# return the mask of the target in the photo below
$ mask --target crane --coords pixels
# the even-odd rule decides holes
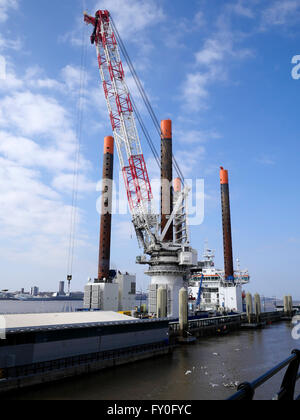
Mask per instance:
[[[126,189],[133,224],[139,244],[144,249],[144,255],[137,257],[137,264],[148,264],[150,268],[147,273],[151,278],[150,290],[156,291],[158,286],[162,284],[170,288],[172,297],[170,315],[176,316],[178,312],[178,297],[179,291],[185,284],[188,268],[196,263],[197,252],[190,247],[187,223],[187,197],[190,189],[186,186],[176,195],[177,200],[174,204],[174,209],[162,233],[160,230],[160,223],[159,218],[154,209],[153,196],[148,173],[135,120],[135,107],[126,82],[124,70],[117,41],[118,33],[114,31],[114,26],[109,11],[105,10],[98,10],[94,17],[84,13],[84,21],[94,27],[91,37],[91,43],[96,46],[97,59],[105,98]],[[175,235],[173,242],[165,242],[164,238],[172,223],[177,231],[183,233]],[[152,307],[156,307],[155,298]],[[175,159],[174,165],[178,166]]]
[[[159,226],[158,217],[154,212],[153,197],[147,169],[135,121],[131,97],[125,80],[125,76],[115,35],[110,22],[110,15],[107,10],[97,12],[95,17],[84,14],[85,22],[94,26],[91,42],[96,45],[97,56],[102,83],[119,159],[124,179],[129,205],[133,219],[133,223],[139,242],[147,253],[151,246],[155,246],[158,242],[158,232]]]

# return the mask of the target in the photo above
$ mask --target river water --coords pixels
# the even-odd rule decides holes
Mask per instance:
[[[291,323],[283,322],[268,327],[263,330],[236,332],[226,336],[200,339],[194,344],[177,348],[172,355],[160,357],[102,371],[85,376],[71,379],[63,382],[25,390],[13,395],[13,399],[28,400],[141,400],[224,400],[234,393],[236,389],[227,387],[236,382],[250,381],[256,378],[289,356],[293,348],[300,348],[300,342],[293,340],[291,335],[292,327]],[[282,374],[278,374],[275,379],[265,385],[257,392],[256,399],[270,399],[279,388],[282,378]]]

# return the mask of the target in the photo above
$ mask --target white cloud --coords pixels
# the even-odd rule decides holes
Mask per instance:
[[[68,98],[71,94],[78,96],[80,91],[82,101],[86,101],[85,97],[90,96],[90,93],[86,90],[86,86],[90,78],[89,74],[84,70],[78,67],[70,65],[65,66],[61,71],[58,78],[56,79],[49,78],[39,66],[35,66],[27,68],[22,79],[17,77],[14,67],[8,58],[7,68],[7,72],[5,81],[0,82],[0,90],[9,92],[22,91],[23,94],[26,87],[32,92],[35,91],[47,90],[51,91],[51,94],[55,93],[59,93]]]
[[[58,191],[65,193],[68,192],[72,192],[74,188],[74,178],[73,174],[65,174],[65,173],[54,177],[52,183],[53,187]],[[96,182],[93,182],[87,178],[84,174],[80,174],[78,177],[78,183],[77,190],[80,192],[95,192],[96,190]]]
[[[62,78],[65,84],[70,91],[74,91],[75,89],[78,93],[79,88],[83,86],[84,81],[88,81],[88,76],[86,72],[85,72],[79,68],[71,65],[68,65],[63,68],[61,72]]]
[[[204,159],[206,152],[204,147],[202,146],[195,146],[188,149],[186,148],[177,152],[176,153],[176,159],[183,174],[186,179],[190,176],[194,176],[194,172],[195,168],[199,168],[199,162]]]
[[[131,39],[138,42],[139,38],[134,38],[137,36],[150,26],[153,26],[166,19],[162,8],[156,0],[127,0],[125,3],[124,0],[102,0],[96,2],[95,11],[106,9],[110,11],[118,29],[123,39]]]
[[[195,62],[194,66],[196,70],[188,73],[184,82],[181,87],[181,91],[183,102],[183,109],[188,112],[207,108],[207,100],[209,96],[209,88],[213,83],[226,80],[227,74],[227,68],[230,63],[230,59],[240,60],[254,55],[250,49],[244,48],[239,48],[237,39],[239,39],[231,28],[227,15],[221,15],[217,22],[217,26],[218,30],[204,41],[203,47],[195,53]]]
[[[41,135],[47,136],[52,135],[56,137],[61,135],[63,132],[65,139],[67,134],[70,135],[70,127],[68,113],[65,108],[60,105],[57,101],[49,96],[45,96],[40,94],[34,94],[28,90],[24,92],[18,92],[3,98],[0,102],[0,126],[8,128],[13,125],[19,132],[28,135]]]
[[[45,267],[60,266],[60,270],[65,270],[70,224],[71,206],[64,203],[63,197],[56,192],[43,181],[41,172],[23,167],[7,159],[0,157],[0,221],[1,237],[0,248],[3,261],[11,260],[15,264],[35,264]],[[82,218],[80,210],[78,210],[78,220],[79,226]],[[82,243],[80,231],[77,236],[81,245]],[[11,272],[15,272],[12,265]]]
[[[4,131],[0,131],[0,153],[8,159],[22,166],[29,167],[43,168],[53,172],[62,171],[73,171],[74,165],[74,160],[75,146],[70,148],[62,147],[55,143],[51,143],[43,146],[32,140],[25,137],[12,135]]]
[[[75,75],[71,71],[73,66],[67,66],[59,76],[58,80],[49,78],[41,68],[37,66],[22,70],[22,75],[18,77],[13,61],[5,56],[6,70],[5,78],[0,81],[0,139],[0,222],[1,237],[0,248],[5,268],[5,259],[18,264],[35,262],[35,266],[59,267],[65,274],[71,214],[74,210],[66,199],[67,186],[63,184],[63,178],[73,179],[74,164],[77,148],[75,129],[76,122],[66,106],[71,88],[76,89]],[[91,164],[80,155],[81,165],[79,171],[79,189],[84,179],[83,191],[91,190],[87,171]],[[18,0],[0,0],[0,22],[6,22],[9,11],[17,8]],[[20,40],[7,39],[3,33],[0,37],[0,50],[9,49],[19,50],[21,46]],[[77,234],[77,243],[82,246],[85,242],[83,232],[83,214],[79,208],[77,214],[78,225]],[[60,101],[56,93],[64,95]],[[49,90],[47,95],[42,93],[45,89]]]
[[[144,35],[144,31],[148,28],[161,22],[165,19],[164,11],[157,0],[127,0],[125,3],[124,0],[97,0],[92,8],[87,12],[91,15],[94,16],[97,10],[109,10],[120,34],[122,39],[134,42],[138,42],[142,49],[147,48],[148,50],[150,44],[148,39]],[[87,42],[92,31],[92,28],[89,24],[86,29],[82,33],[83,15],[76,19],[76,26],[74,30],[70,31],[59,37],[59,41],[70,43],[76,47],[80,47]]]
[[[0,217],[1,231],[3,236],[18,236],[23,234],[35,232],[54,234],[59,232],[64,229],[63,220],[61,213],[64,206],[60,200],[58,194],[41,181],[41,175],[38,171],[22,167],[8,159],[0,157]],[[57,229],[52,228],[56,225]]]
[[[257,159],[255,160],[262,165],[271,166],[275,165],[276,164],[275,160],[271,157],[267,156],[263,156]]]
[[[193,24],[197,26],[198,28],[204,26],[206,22],[205,20],[204,13],[202,11],[198,11],[195,16],[194,19],[194,20]]]
[[[212,140],[220,139],[221,137],[219,133],[217,131],[213,130],[202,131],[200,130],[188,130],[186,131],[180,130],[176,132],[176,138],[178,138],[178,141],[182,143],[191,145],[195,143],[205,143]]]
[[[300,0],[288,0],[280,1],[282,0],[273,2],[271,6],[264,10],[262,17],[262,27],[266,28],[273,25],[277,26],[294,23],[299,20],[300,14],[299,15],[300,9]]]
[[[209,83],[211,78],[210,73],[203,73],[198,72],[187,74],[186,79],[182,87],[182,91],[183,107],[186,111],[197,111],[202,108],[207,108],[206,101],[209,95],[208,90]]]
[[[209,39],[205,41],[203,49],[198,51],[195,56],[196,56],[196,62],[198,65],[202,65],[210,67],[213,71],[213,66],[231,56],[240,59],[242,59],[252,55],[252,51],[249,49],[239,49],[235,47],[234,34],[228,31],[223,31],[215,37]]]
[[[208,39],[205,43],[204,48],[196,53],[196,63],[199,64],[209,65],[223,59],[225,54],[228,50],[231,51],[231,45],[226,44],[217,39]]]
[[[2,241],[0,243],[1,254],[10,259],[36,263],[42,266],[64,264],[66,260],[72,206],[66,202],[73,185],[74,162],[77,151],[76,122],[66,106],[72,88],[76,91],[76,72],[72,72],[72,66],[67,66],[59,76],[60,80],[50,79],[39,66],[28,68],[20,78],[15,73],[13,63],[8,61],[6,80],[0,81],[0,91],[5,93],[0,100],[0,225]],[[91,165],[80,153],[79,184],[79,192],[88,193],[96,189],[94,184],[87,175]],[[86,244],[83,233],[83,213],[78,209],[78,218],[77,241],[78,245]],[[60,100],[52,95],[59,92],[63,95]],[[69,77],[69,87],[64,80],[64,76]],[[47,95],[41,92],[46,89],[48,90]],[[3,243],[10,244],[3,248]]]
[[[162,41],[169,48],[175,48],[188,49],[187,36],[194,34],[200,30],[205,27],[206,23],[205,17],[203,12],[199,10],[195,15],[192,20],[186,18],[183,15],[179,21],[177,16],[171,20],[169,20],[169,25],[165,26]]]
[[[22,44],[20,37],[15,39],[7,38],[2,34],[4,33],[0,33],[0,51],[11,49],[11,50],[18,51],[22,48]],[[0,24],[4,22],[8,19],[8,11],[13,10],[17,9],[18,5],[18,0],[0,0]]]
[[[0,0],[0,23],[6,21],[8,17],[8,12],[11,10],[9,9],[16,10],[18,7],[18,0]]]
[[[13,50],[18,51],[21,49],[22,45],[22,43],[20,39],[19,38],[14,40],[4,38],[3,35],[0,34],[0,50],[10,49]]]
[[[116,220],[113,226],[113,231],[118,233],[117,234],[118,240],[119,241],[123,242],[124,241],[128,243],[129,238],[133,238],[135,241],[135,234],[133,226],[131,221],[129,220]]]
[[[238,15],[241,16],[249,18],[254,18],[255,15],[254,14],[253,10],[249,7],[249,3],[248,1],[246,2],[243,0],[239,0],[237,3],[230,5],[229,6],[233,12]]]
[[[56,80],[47,78],[48,79],[40,79],[31,82],[31,85],[33,88],[44,89],[44,88],[52,90],[61,90],[65,87],[63,85]]]

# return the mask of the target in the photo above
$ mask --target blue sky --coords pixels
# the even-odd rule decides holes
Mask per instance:
[[[92,28],[81,25],[83,8],[92,14],[101,7],[110,10],[137,70],[159,118],[172,118],[174,125],[174,149],[185,176],[194,180],[205,178],[205,219],[203,225],[191,227],[192,245],[202,253],[205,240],[216,250],[217,265],[222,267],[223,261],[219,177],[219,166],[223,166],[230,170],[234,255],[240,258],[242,267],[249,269],[252,279],[248,290],[271,296],[287,294],[300,298],[298,261],[300,244],[299,211],[299,127],[300,80],[292,79],[292,57],[300,53],[300,0],[230,1],[129,0],[75,1],[0,0],[0,63],[6,60],[6,77],[0,80],[0,242],[1,267],[0,288],[16,289],[37,284],[43,289],[56,289],[58,282],[66,277],[74,161],[76,150],[76,107],[78,101],[83,34],[87,50],[86,83],[83,91],[84,109],[79,181],[78,220],[73,289],[82,289],[87,279],[96,275],[99,219],[96,209],[97,192],[96,186],[101,174],[103,137],[112,133],[101,89],[94,48],[88,43]],[[139,252],[129,216],[114,216],[112,247],[112,263],[120,269],[138,273],[138,288],[147,288],[148,279],[134,262]],[[145,140],[141,137],[151,176],[157,173]],[[159,141],[151,130],[154,141],[159,149]],[[146,121],[151,129],[145,111],[141,108]],[[128,74],[128,83],[136,93]]]

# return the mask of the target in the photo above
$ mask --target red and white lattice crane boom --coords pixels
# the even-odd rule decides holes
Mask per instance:
[[[136,125],[131,98],[125,79],[124,71],[116,38],[111,23],[109,11],[99,10],[94,17],[84,14],[85,23],[94,25],[94,31],[91,37],[91,43],[96,45],[97,56],[103,88],[121,167],[123,174],[129,205],[138,239],[146,252],[158,244],[159,232],[158,215],[153,212],[153,197],[146,165]]]

